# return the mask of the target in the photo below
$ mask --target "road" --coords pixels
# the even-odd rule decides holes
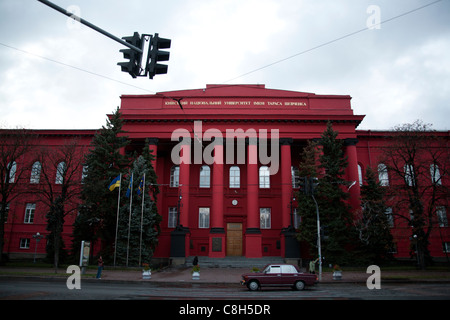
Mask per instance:
[[[108,282],[100,280],[83,281],[79,290],[75,289],[69,290],[62,279],[49,281],[20,279],[19,281],[5,278],[1,278],[0,283],[0,300],[187,300],[207,300],[211,299],[228,300],[357,300],[403,300],[426,299],[435,300],[450,299],[450,283],[420,283],[382,284],[381,289],[370,290],[363,284],[321,284],[303,291],[297,291],[281,288],[264,288],[260,291],[252,292],[238,285],[218,285],[183,283],[167,285],[159,283],[144,282],[140,283],[129,283]]]

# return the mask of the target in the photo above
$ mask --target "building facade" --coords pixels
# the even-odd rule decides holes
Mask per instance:
[[[162,217],[161,232],[155,257],[181,259],[190,256],[207,256],[212,257],[241,256],[252,258],[267,256],[277,256],[296,259],[305,256],[292,232],[298,224],[295,195],[299,187],[297,169],[301,152],[310,139],[319,139],[330,120],[344,143],[344,150],[348,163],[344,179],[355,183],[348,190],[350,197],[349,203],[356,212],[360,207],[360,187],[364,182],[362,178],[367,167],[379,168],[380,182],[387,183],[385,173],[379,162],[382,147],[390,133],[356,130],[365,116],[354,114],[351,105],[351,97],[346,95],[319,95],[308,93],[268,89],[263,85],[207,85],[204,89],[164,92],[151,95],[122,95],[120,111],[123,121],[123,128],[131,142],[123,152],[130,153],[141,150],[148,143],[151,151],[155,156],[154,165],[160,190],[157,203],[159,213]],[[45,252],[44,240],[36,244],[34,236],[38,232],[45,234],[45,223],[38,218],[40,202],[32,196],[18,196],[9,205],[8,219],[5,228],[5,252],[13,256]],[[447,217],[447,200],[440,203],[436,211],[439,226],[434,229],[430,247],[432,257],[445,257],[450,251],[450,234]],[[391,227],[396,245],[394,256],[401,258],[409,258],[410,241],[407,227],[394,221]],[[62,143],[62,137],[79,135],[86,148],[96,131],[46,130],[40,143]],[[69,247],[71,226],[74,219],[66,218],[65,240]],[[32,172],[31,167],[22,180],[26,188],[34,187],[31,182]],[[447,143],[436,147],[448,150],[449,132],[439,132]],[[440,179],[443,185],[448,186],[448,177],[444,175]],[[81,185],[82,168],[78,176]]]

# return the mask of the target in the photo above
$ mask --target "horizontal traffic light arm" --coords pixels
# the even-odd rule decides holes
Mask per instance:
[[[87,21],[60,7],[46,0],[37,0],[40,2],[50,7],[79,22],[100,33],[120,43],[121,44],[142,54],[143,50],[129,43],[128,43],[104,30]]]

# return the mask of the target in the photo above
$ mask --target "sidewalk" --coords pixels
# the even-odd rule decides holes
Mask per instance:
[[[202,268],[200,272],[200,280],[192,280],[191,267],[171,267],[158,271],[153,271],[150,280],[142,280],[142,273],[140,269],[116,270],[107,266],[103,271],[101,280],[95,279],[96,269],[88,269],[82,279],[91,281],[120,282],[138,282],[177,283],[181,284],[185,283],[218,284],[239,284],[242,274],[251,272],[248,268]],[[384,271],[381,268],[381,280],[385,283],[429,282],[440,283],[450,283],[450,272],[446,271]],[[66,279],[70,274],[64,269],[60,268],[56,275],[53,268],[35,268],[31,267],[27,268],[0,267],[0,278],[12,278],[59,279],[57,278]],[[365,284],[370,274],[360,271],[347,271],[343,270],[342,280],[332,280],[332,272],[323,272],[321,283],[335,284],[344,283],[360,283]]]

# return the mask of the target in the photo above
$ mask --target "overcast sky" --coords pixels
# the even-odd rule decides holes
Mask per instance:
[[[153,80],[144,77],[135,79],[121,71],[116,62],[125,61],[119,51],[123,46],[35,0],[0,0],[0,127],[23,127],[41,129],[97,129],[106,123],[106,115],[120,105],[120,94],[150,94],[163,91],[204,88],[208,84],[265,84],[267,88],[326,94],[351,95],[354,114],[367,115],[358,129],[388,130],[397,124],[422,119],[438,130],[450,130],[450,0],[443,0],[409,13],[436,0],[175,0],[158,1],[138,0],[50,0],[56,4],[79,15],[86,20],[119,37],[131,35],[135,32],[159,35],[172,40],[168,74],[155,76]],[[379,18],[384,22],[377,28],[369,29]]]

